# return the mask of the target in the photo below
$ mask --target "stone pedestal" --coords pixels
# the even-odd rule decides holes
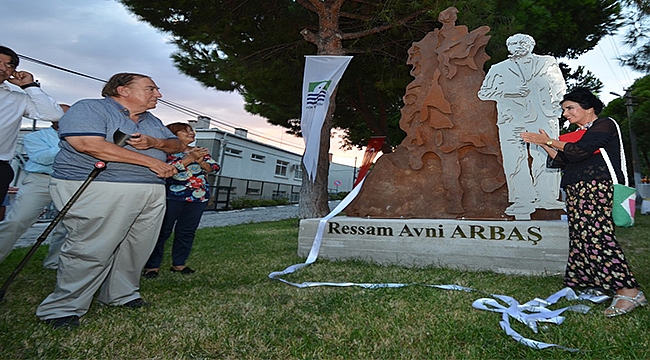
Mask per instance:
[[[432,219],[373,219],[342,217],[334,217],[326,225],[318,258],[342,260],[359,259],[384,265],[399,265],[409,267],[421,267],[434,266],[477,271],[488,270],[505,274],[548,275],[563,274],[568,256],[568,226],[566,221],[499,221]],[[319,219],[303,219],[300,224],[298,255],[307,257],[313,243]]]

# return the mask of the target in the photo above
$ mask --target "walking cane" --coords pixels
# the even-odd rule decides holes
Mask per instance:
[[[71,207],[78,199],[90,184],[106,167],[106,162],[102,161],[99,161],[94,164],[94,168],[87,178],[77,190],[52,221],[42,234],[38,237],[36,242],[4,283],[0,289],[0,301],[3,300],[7,289],[12,282],[45,240],[51,232],[58,224],[67,213]],[[113,140],[115,144],[121,147],[125,146],[127,141],[131,136],[121,132],[118,128],[113,135]]]

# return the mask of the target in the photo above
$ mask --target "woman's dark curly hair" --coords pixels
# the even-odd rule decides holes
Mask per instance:
[[[592,108],[597,116],[602,110],[604,106],[601,100],[592,93],[589,89],[585,88],[577,88],[572,91],[564,95],[563,100],[559,103],[561,104],[567,101],[571,101],[579,104],[581,108],[586,110]]]

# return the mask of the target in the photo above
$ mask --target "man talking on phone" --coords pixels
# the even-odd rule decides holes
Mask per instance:
[[[9,185],[13,179],[14,173],[10,163],[13,158],[23,117],[34,119],[54,122],[59,120],[63,115],[63,111],[57,102],[40,89],[40,84],[34,81],[34,77],[31,73],[24,71],[17,71],[19,60],[18,54],[6,46],[0,46],[0,202],[5,198]],[[23,91],[11,88],[8,83],[20,87]]]

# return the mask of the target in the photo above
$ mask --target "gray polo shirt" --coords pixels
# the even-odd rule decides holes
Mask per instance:
[[[64,138],[75,136],[100,136],[113,144],[113,133],[118,129],[124,133],[129,134],[138,132],[155,138],[166,139],[177,138],[174,134],[165,127],[162,121],[149,112],[142,113],[137,123],[130,119],[128,110],[111,98],[107,97],[103,99],[92,99],[82,100],[74,104],[59,121],[60,150],[55,159],[53,177],[68,180],[85,180],[93,169],[96,162],[100,160],[89,155],[76,151]],[[164,179],[159,178],[148,167],[111,161],[96,179],[96,181],[164,184]],[[166,155],[163,151],[156,149],[138,150],[126,144],[126,149],[147,155],[162,161],[166,161]]]

